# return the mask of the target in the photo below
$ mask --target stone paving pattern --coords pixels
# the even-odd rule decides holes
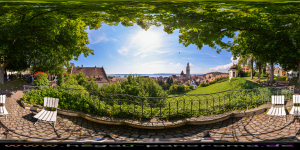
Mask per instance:
[[[13,140],[35,142],[64,142],[80,140],[86,140],[96,138],[101,138],[109,134],[115,141],[138,142],[143,142],[159,140],[162,141],[174,138],[180,141],[201,140],[203,136],[203,132],[209,130],[209,134],[215,141],[230,142],[253,142],[274,141],[299,142],[300,134],[300,122],[295,120],[289,114],[287,117],[287,122],[281,117],[272,118],[270,122],[268,122],[269,117],[264,113],[248,117],[232,118],[220,122],[207,125],[188,125],[165,129],[142,129],[126,126],[101,124],[89,121],[80,117],[72,117],[58,114],[57,119],[57,123],[54,130],[50,124],[46,122],[38,122],[35,126],[33,122],[37,121],[32,117],[37,113],[26,109],[20,106],[19,100],[22,95],[22,91],[12,93],[11,97],[8,97],[5,105],[9,113],[7,120],[2,115],[0,119],[0,141]]]

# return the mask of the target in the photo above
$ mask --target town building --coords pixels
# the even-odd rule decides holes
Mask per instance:
[[[228,69],[229,73],[229,80],[232,78],[236,78],[238,75],[238,71],[236,67],[237,66],[231,66],[229,70]]]
[[[180,79],[185,80],[191,79],[190,72],[190,68],[189,63],[187,63],[186,72],[186,74],[184,74],[183,69],[180,75]]]
[[[268,64],[267,66],[266,64],[266,72],[267,74],[271,74],[271,69]]]
[[[279,67],[276,67],[274,70],[274,76],[285,76],[286,74],[284,70]]]
[[[247,66],[242,66],[241,68],[243,72],[248,72],[250,68]]]
[[[104,86],[102,85],[107,84],[109,83],[109,79],[108,79],[104,69],[103,67],[83,67],[83,65],[80,67],[72,67],[71,72],[71,74],[76,74],[82,72],[84,73],[86,77],[92,78],[96,78],[95,82],[97,82],[99,86]]]

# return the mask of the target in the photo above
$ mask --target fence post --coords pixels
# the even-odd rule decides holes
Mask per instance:
[[[160,119],[161,117],[161,102],[160,104]]]
[[[134,113],[135,115],[135,101],[133,101]]]
[[[153,117],[152,114],[152,103],[150,103],[151,112],[150,116]]]
[[[219,97],[219,112],[220,110],[220,95]]]
[[[142,118],[143,116],[143,101],[142,103]]]
[[[191,99],[191,113],[192,115],[192,110],[193,102]]]
[[[177,115],[178,113],[178,99],[177,101]]]
[[[200,98],[199,100],[199,115],[200,113]]]
[[[101,111],[100,103],[102,102],[100,102],[101,98],[100,96],[98,100],[99,100],[99,111]]]
[[[112,114],[114,111],[114,103],[113,101],[112,108]]]
[[[229,109],[231,109],[230,100],[230,93],[229,96]]]
[[[206,114],[208,110],[208,100],[206,98]]]
[[[183,114],[185,111],[185,100],[184,98],[183,105]]]
[[[251,100],[251,106],[252,104],[253,91],[251,91],[250,102]]]
[[[213,100],[213,113],[215,111],[214,108],[214,97]]]
[[[170,117],[170,101],[169,103],[169,119]]]

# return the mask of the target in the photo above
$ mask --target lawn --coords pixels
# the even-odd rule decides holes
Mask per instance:
[[[5,84],[0,84],[0,90],[23,90],[23,85],[25,85],[29,84],[26,80],[16,79],[12,80],[14,81],[6,81]]]
[[[238,78],[231,81],[232,82],[227,81],[213,84],[205,87],[199,87],[194,90],[191,91],[184,94],[207,94],[220,92],[230,90],[237,90],[241,89],[256,88],[260,86],[256,83],[251,81],[249,81],[246,79],[240,78]],[[169,97],[181,95],[183,94],[172,94],[174,95],[169,95]]]

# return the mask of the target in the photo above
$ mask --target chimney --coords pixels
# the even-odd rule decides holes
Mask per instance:
[[[83,64],[82,67],[83,69]]]
[[[96,69],[96,64],[95,67]]]

